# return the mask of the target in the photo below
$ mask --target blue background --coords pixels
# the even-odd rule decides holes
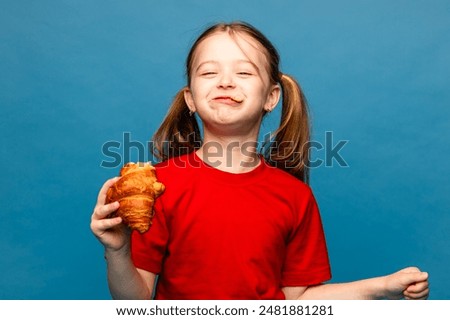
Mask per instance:
[[[341,141],[349,141],[339,152],[349,166],[321,166],[312,170],[311,183],[322,213],[334,275],[333,282],[348,281],[386,274],[414,264],[430,272],[431,299],[449,299],[450,229],[449,209],[450,101],[450,2],[443,0],[423,1],[389,0],[299,1],[104,1],[0,1],[0,150],[1,154],[0,215],[0,299],[109,299],[102,248],[88,228],[99,188],[106,179],[117,174],[118,168],[102,168],[101,161],[112,161],[102,153],[102,145],[109,141],[123,142],[123,134],[129,132],[131,140],[145,144],[159,125],[173,96],[184,84],[184,59],[195,37],[209,24],[217,21],[246,20],[264,32],[281,51],[283,71],[295,76],[302,85],[310,103],[315,140],[325,145],[325,131],[333,132],[333,146]],[[268,116],[262,128],[264,134],[275,128],[280,114],[275,112]],[[132,161],[141,156],[135,148],[128,153]],[[315,159],[325,159],[324,149],[314,152]]]

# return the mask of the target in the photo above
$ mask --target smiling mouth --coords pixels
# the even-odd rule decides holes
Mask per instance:
[[[214,100],[219,101],[231,101],[237,103],[242,103],[244,100],[243,96],[239,95],[234,95],[236,96],[222,96],[214,98]]]

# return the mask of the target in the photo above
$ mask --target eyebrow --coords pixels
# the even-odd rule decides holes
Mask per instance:
[[[257,65],[251,61],[250,60],[240,59],[238,60],[237,60],[234,62],[240,63],[244,63],[251,64],[256,70],[259,75],[259,73],[260,71]],[[215,60],[208,60],[199,64],[195,71],[197,72],[202,66],[209,63],[214,64],[219,64],[219,62]]]

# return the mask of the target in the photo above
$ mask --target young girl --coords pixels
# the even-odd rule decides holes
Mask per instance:
[[[309,124],[305,99],[299,86],[293,78],[279,71],[279,56],[272,44],[256,28],[244,23],[216,24],[207,30],[195,42],[187,58],[187,86],[177,94],[166,118],[154,137],[155,154],[163,161],[156,166],[158,179],[166,186],[166,192],[155,201],[155,217],[150,230],[144,234],[132,233],[121,222],[121,217],[108,218],[119,206],[118,201],[105,205],[106,190],[119,178],[109,179],[101,188],[91,221],[91,229],[105,248],[109,288],[114,299],[149,299],[155,294],[156,299],[368,299],[389,298],[425,299],[428,295],[428,274],[412,266],[391,275],[341,284],[324,284],[331,276],[324,234],[318,208],[308,183],[308,158]],[[264,157],[257,152],[257,140],[262,119],[282,98],[282,115],[280,126],[271,140]],[[202,140],[195,114],[201,119],[203,130]]]

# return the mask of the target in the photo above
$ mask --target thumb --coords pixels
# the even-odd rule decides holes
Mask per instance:
[[[409,271],[409,272],[400,271],[399,278],[400,281],[403,285],[408,286],[414,283],[420,282],[424,281],[428,279],[428,274],[427,272],[423,272],[417,271],[413,272]]]
[[[407,267],[398,271],[399,272],[405,273],[409,273],[420,272],[420,269],[414,266],[409,266],[411,267]]]

